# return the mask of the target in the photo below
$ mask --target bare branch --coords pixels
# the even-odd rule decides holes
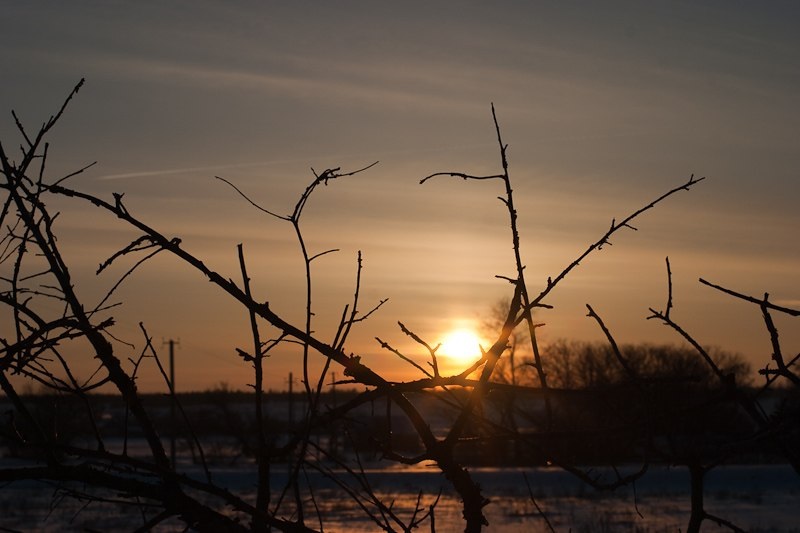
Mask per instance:
[[[767,308],[787,314],[791,316],[800,316],[800,310],[790,308],[777,305],[770,302],[764,302],[763,300],[737,292],[709,282],[702,278],[699,278],[699,282],[703,284],[735,297],[755,304],[761,306],[764,304]]]
[[[669,197],[680,191],[687,191],[694,185],[705,179],[705,177],[695,178],[693,173],[687,182],[670,190],[643,207],[635,211],[617,224],[614,220],[604,235],[599,238],[596,242],[592,244],[580,255],[554,278],[548,278],[547,286],[537,297],[533,299],[530,305],[532,306],[542,301],[552,290],[556,285],[560,282],[589,255],[594,251],[601,248],[605,244],[610,244],[609,239],[620,229],[626,227],[630,228],[629,223],[642,214],[651,209]]]

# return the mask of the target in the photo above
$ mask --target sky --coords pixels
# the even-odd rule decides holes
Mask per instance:
[[[758,309],[698,284],[699,277],[757,297],[768,291],[774,302],[799,308],[798,249],[800,166],[800,6],[793,2],[706,1],[379,2],[16,2],[0,0],[5,26],[0,38],[0,138],[6,147],[19,144],[11,109],[33,130],[51,115],[82,76],[87,82],[51,136],[48,170],[52,179],[97,160],[97,164],[70,182],[73,187],[110,199],[112,192],[125,193],[127,209],[166,234],[181,237],[186,248],[225,276],[240,280],[235,245],[243,243],[256,297],[300,326],[304,316],[303,261],[291,226],[252,207],[214,175],[226,177],[263,208],[287,215],[316,172],[340,166],[345,171],[380,162],[368,171],[333,182],[314,193],[300,222],[311,253],[339,249],[313,262],[315,332],[330,341],[344,305],[352,300],[359,249],[363,255],[360,308],[366,310],[388,297],[388,303],[355,330],[346,348],[392,380],[419,378],[420,373],[379,347],[376,335],[425,365],[426,357],[398,328],[399,320],[434,346],[455,328],[477,328],[512,289],[494,276],[515,273],[507,214],[498,199],[500,183],[439,179],[420,185],[420,178],[440,170],[492,175],[502,170],[490,105],[494,103],[508,155],[529,287],[534,294],[604,233],[613,218],[620,219],[694,175],[708,177],[690,191],[677,194],[582,263],[545,301],[555,308],[537,313],[543,345],[561,338],[600,342],[605,337],[586,313],[587,302],[601,315],[620,343],[679,343],[675,333],[645,317],[666,305],[666,257],[670,257],[674,286],[674,318],[703,344],[738,352],[757,368],[769,361],[771,346]],[[141,351],[141,320],[165,357],[164,340],[179,339],[176,361],[177,390],[200,390],[225,384],[238,389],[252,382],[251,371],[234,350],[251,346],[247,314],[186,266],[165,255],[148,262],[117,294],[115,336],[137,347],[117,346],[123,360]],[[96,301],[126,268],[120,264],[99,278],[93,274],[98,264],[138,235],[114,219],[75,201],[52,200],[61,213],[58,230],[80,294]],[[267,387],[285,389],[289,372],[300,373],[296,348],[277,348],[268,361]],[[795,355],[800,341],[797,324],[778,319],[786,352]],[[152,364],[138,379],[141,390],[165,389]],[[75,353],[75,366],[88,375],[90,359]]]

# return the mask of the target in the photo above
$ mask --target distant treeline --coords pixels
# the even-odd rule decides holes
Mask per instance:
[[[628,369],[617,362],[616,355],[604,344],[559,342],[548,346],[550,388],[546,392],[538,384],[526,357],[518,357],[513,368],[509,359],[500,367],[485,399],[456,448],[457,457],[467,465],[541,465],[550,462],[549,450],[558,449],[559,459],[576,464],[606,464],[628,461],[673,462],[677,456],[689,459],[722,454],[727,462],[770,462],[780,460],[781,453],[765,440],[756,445],[746,438],[753,433],[752,423],[690,350],[671,346],[637,345],[620,348]],[[162,438],[175,437],[180,441],[219,439],[234,443],[236,456],[248,456],[253,452],[255,428],[254,394],[221,384],[206,391],[177,393],[174,399],[167,393],[141,394],[142,403],[149,408]],[[311,431],[319,438],[335,443],[334,452],[376,452],[387,447],[405,452],[420,452],[422,445],[403,415],[387,413],[385,401],[359,401],[365,389],[339,387],[322,392],[320,401],[328,410],[357,401],[347,417],[326,423],[323,418]],[[122,396],[111,394],[87,394],[83,399],[70,395],[28,393],[27,400],[34,415],[55,441],[66,445],[89,438],[96,429],[107,437],[136,438]],[[796,389],[770,389],[762,394],[749,375],[749,368],[739,356],[710,349],[719,367],[740,384],[739,390],[756,398],[767,417],[797,411],[800,403]],[[267,392],[263,398],[265,430],[277,448],[304,429],[305,393]],[[436,390],[406,393],[435,432],[445,431],[470,397],[468,388],[449,387]],[[21,453],[14,444],[17,436],[28,432],[24,421],[17,419],[8,405],[0,439],[6,454]],[[98,428],[91,427],[82,412],[92,409]],[[550,402],[550,416],[546,416],[545,403]],[[514,428],[511,432],[498,431],[499,427]]]

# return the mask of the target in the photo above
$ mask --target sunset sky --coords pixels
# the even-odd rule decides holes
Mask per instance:
[[[32,130],[53,114],[81,76],[87,82],[50,138],[49,174],[52,179],[95,160],[97,164],[70,185],[109,199],[112,192],[124,193],[129,210],[168,235],[181,237],[185,247],[225,276],[240,280],[235,245],[243,242],[256,297],[301,326],[304,312],[303,263],[291,226],[254,209],[214,175],[224,176],[266,209],[287,215],[316,171],[335,166],[349,171],[379,161],[375,167],[317,190],[301,222],[312,253],[340,249],[314,262],[315,331],[322,340],[331,340],[344,305],[352,300],[358,250],[363,251],[362,310],[389,299],[376,315],[358,326],[346,348],[392,379],[420,377],[412,367],[379,348],[376,335],[424,363],[425,359],[396,325],[399,320],[434,345],[452,329],[477,327],[500,299],[511,296],[510,285],[494,277],[515,272],[501,183],[439,179],[419,186],[420,178],[441,170],[493,175],[501,170],[490,106],[494,103],[508,152],[518,211],[527,281],[535,294],[609,227],[612,218],[620,219],[693,175],[708,177],[691,191],[679,193],[587,260],[545,301],[556,308],[539,312],[543,344],[558,339],[603,340],[602,333],[586,315],[587,302],[603,317],[619,342],[679,342],[674,333],[645,317],[666,304],[666,255],[674,275],[675,318],[702,343],[740,352],[757,367],[768,362],[771,347],[758,309],[698,284],[700,277],[757,297],[768,291],[774,302],[800,308],[800,209],[800,4],[793,2],[706,1],[698,2],[210,2],[0,2],[4,28],[0,35],[0,138],[9,153],[18,143],[11,108]],[[205,389],[223,382],[238,389],[253,380],[234,348],[250,349],[248,316],[190,268],[165,255],[150,262],[120,292],[114,334],[138,348],[118,347],[123,360],[141,349],[140,320],[156,340],[178,339],[178,390]],[[138,235],[113,218],[75,201],[59,200],[61,238],[81,295],[95,300],[125,269],[123,264],[97,279],[96,265]],[[299,373],[296,349],[278,349],[268,363],[268,387],[284,389],[289,370]],[[787,354],[797,354],[800,339],[796,322],[778,321]],[[153,371],[138,381],[144,390],[164,389]]]

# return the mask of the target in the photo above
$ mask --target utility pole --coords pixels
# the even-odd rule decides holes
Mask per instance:
[[[288,379],[288,406],[289,426],[292,426],[294,421],[293,396],[293,384],[294,380],[292,371],[291,373],[290,371]]]
[[[180,342],[172,339],[164,343],[169,345],[169,380],[170,402],[170,422],[171,426],[170,433],[170,452],[172,467],[176,468],[176,434],[177,430],[176,417],[176,399],[175,376],[174,351],[176,346]]]

